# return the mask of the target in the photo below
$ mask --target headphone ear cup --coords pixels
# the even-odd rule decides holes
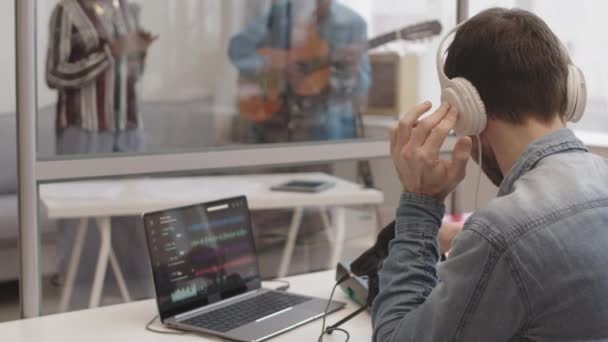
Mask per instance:
[[[446,87],[442,91],[441,101],[457,108],[459,112],[459,119],[454,129],[458,136],[466,136],[479,135],[485,129],[487,122],[487,117],[484,103],[475,87],[467,80],[461,76],[450,80]]]
[[[567,94],[567,98],[566,117],[568,121],[575,123],[581,119],[586,109],[587,97],[586,81],[582,72],[579,68],[572,64],[568,65]]]

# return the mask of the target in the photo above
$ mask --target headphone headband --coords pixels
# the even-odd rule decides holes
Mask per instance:
[[[469,20],[462,22],[451,29],[441,40],[439,44],[436,56],[436,66],[442,94],[441,97],[442,102],[447,102],[454,106],[458,107],[461,116],[455,130],[461,135],[468,135],[479,134],[485,127],[487,120],[485,106],[477,90],[472,83],[462,77],[457,77],[450,79],[445,73],[445,65],[444,56],[447,51],[443,50],[445,41]],[[587,92],[585,79],[582,71],[569,61],[567,63],[568,72],[567,77],[567,108],[565,113],[563,113],[568,121],[577,122],[583,115],[585,110],[587,99]],[[569,55],[565,46],[562,42],[558,40],[565,57]]]
[[[442,88],[449,82],[449,79],[445,73],[444,68],[444,61],[443,57],[445,53],[443,50],[443,48],[445,41],[463,25],[467,21],[464,21],[457,25],[448,32],[441,40],[439,44],[436,56],[436,61],[437,73],[439,78],[440,84]]]

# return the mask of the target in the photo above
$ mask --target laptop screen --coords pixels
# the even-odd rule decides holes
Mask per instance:
[[[154,278],[160,315],[163,319],[258,288],[261,284],[246,197],[238,197],[229,199],[145,214],[144,221]]]

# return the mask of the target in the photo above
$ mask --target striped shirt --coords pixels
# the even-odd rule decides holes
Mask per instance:
[[[141,123],[137,103],[136,84],[143,71],[145,52],[123,57],[114,57],[111,51],[110,43],[128,33],[139,29],[137,20],[138,10],[134,5],[127,4],[127,0],[61,0],[54,9],[50,23],[50,33],[46,67],[46,79],[49,87],[58,90],[56,125],[58,131],[68,127],[77,127],[92,131],[114,131],[137,128]]]

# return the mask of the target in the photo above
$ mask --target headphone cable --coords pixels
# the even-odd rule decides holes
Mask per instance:
[[[332,301],[335,291],[340,284],[348,279],[352,276],[349,274],[344,275],[344,276],[337,280],[333,287],[324,312],[323,316],[321,333],[318,338],[317,342],[322,342],[323,336],[330,333],[334,331],[338,331],[343,332],[346,336],[345,342],[348,342],[350,338],[350,334],[345,330],[341,328],[326,329],[326,320],[330,306],[331,306]]]
[[[476,135],[476,138],[478,147],[478,151],[479,165],[477,181],[475,195],[475,209],[476,211],[479,207],[479,201],[480,183],[481,181],[483,160],[482,155],[482,149],[481,140],[479,135]]]

